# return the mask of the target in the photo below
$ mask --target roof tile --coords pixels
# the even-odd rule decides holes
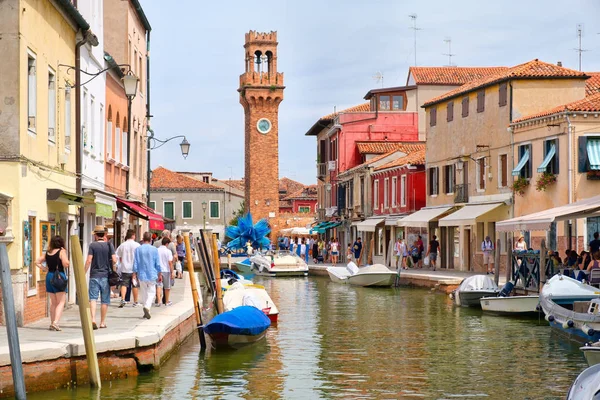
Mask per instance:
[[[410,67],[409,72],[412,76],[416,84],[421,85],[462,85],[470,81],[488,76],[507,70],[507,67]]]
[[[422,142],[407,142],[385,141],[357,141],[356,144],[358,150],[360,154],[382,154],[391,152],[398,149],[403,150],[407,150],[406,153],[410,152],[424,148],[425,144]]]
[[[151,180],[150,187],[155,190],[162,189],[201,189],[222,191],[223,189],[217,186],[205,183],[201,181],[167,169],[161,166],[153,170]]]
[[[363,112],[367,112],[370,111],[370,103],[368,102],[358,105],[339,111],[326,115],[320,118],[320,120],[327,120],[332,119],[337,115],[343,113]]]
[[[425,165],[425,155],[426,149],[422,149],[417,151],[416,151],[385,164],[382,165],[374,169],[374,171],[379,171],[391,168],[403,166],[408,165]]]
[[[590,75],[590,78],[586,80],[586,96],[589,96],[596,93],[600,92],[600,72],[589,72],[586,74]]]

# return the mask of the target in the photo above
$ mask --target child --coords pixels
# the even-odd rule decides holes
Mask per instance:
[[[349,264],[352,260],[353,254],[352,248],[352,244],[350,243],[348,243],[346,255],[347,259],[347,261]]]

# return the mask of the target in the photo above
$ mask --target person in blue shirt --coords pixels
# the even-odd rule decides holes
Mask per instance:
[[[148,231],[143,234],[143,240],[142,245],[135,250],[133,270],[133,280],[139,281],[141,300],[144,314],[142,318],[151,319],[150,310],[156,294],[156,284],[162,282],[162,277],[158,249],[151,244],[152,237]]]

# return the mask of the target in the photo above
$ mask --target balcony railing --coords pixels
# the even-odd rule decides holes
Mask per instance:
[[[468,184],[456,184],[454,188],[455,197],[454,200],[455,203],[468,203]]]
[[[320,179],[325,177],[327,172],[327,163],[318,163],[317,166],[317,178],[319,178]]]

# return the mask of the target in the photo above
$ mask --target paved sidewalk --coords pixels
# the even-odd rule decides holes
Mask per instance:
[[[106,320],[107,328],[95,330],[96,349],[98,353],[148,346],[159,342],[167,332],[176,327],[194,314],[189,275],[185,271],[183,279],[176,279],[171,291],[172,306],[151,307],[151,320],[143,319],[143,310],[141,306],[134,308],[130,303],[123,308],[118,308],[120,300],[116,298],[111,301]],[[46,318],[18,329],[22,359],[23,363],[55,359],[61,357],[72,357],[85,355],[85,350],[79,314],[78,305],[70,305],[64,312],[60,322],[61,332],[49,331],[50,317]],[[0,350],[0,366],[9,365],[10,361],[8,345],[1,345]],[[0,343],[8,343],[7,335],[5,327],[0,327]],[[97,307],[97,322],[100,323],[100,303]]]

